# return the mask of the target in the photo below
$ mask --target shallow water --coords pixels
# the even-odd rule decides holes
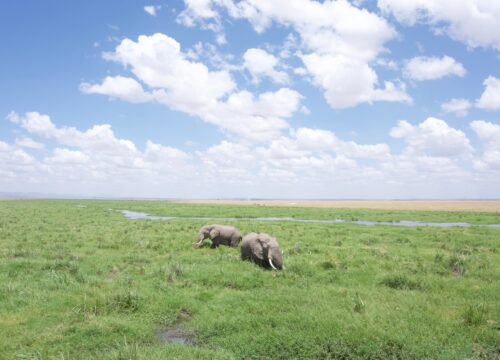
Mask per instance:
[[[500,224],[479,225],[460,222],[431,222],[409,221],[404,220],[400,221],[376,221],[354,220],[336,219],[330,220],[308,219],[302,219],[287,217],[266,217],[254,218],[244,217],[240,218],[228,217],[189,217],[167,216],[158,216],[140,212],[134,212],[126,210],[121,210],[121,212],[126,218],[131,219],[167,220],[190,220],[243,221],[282,221],[308,223],[326,223],[330,224],[347,223],[362,225],[385,225],[392,226],[415,227],[423,226],[426,227],[468,227],[475,226],[479,227],[500,228]]]
[[[167,342],[174,343],[178,343],[186,345],[191,345],[192,341],[190,337],[179,327],[173,327],[171,328],[158,331],[158,336],[162,341]]]

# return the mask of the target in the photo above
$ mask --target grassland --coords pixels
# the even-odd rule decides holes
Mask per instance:
[[[431,212],[300,208],[172,203],[138,201],[16,200],[0,202],[0,359],[342,359],[497,359],[500,355],[500,278],[499,229],[478,228],[409,228],[339,224],[233,221],[243,232],[258,231],[271,233],[277,237],[283,250],[286,269],[282,272],[266,271],[239,259],[238,249],[224,247],[193,249],[191,245],[202,222],[188,219],[168,221],[128,220],[112,209],[125,209],[159,215],[235,217],[291,216],[303,218],[351,218],[369,220],[459,221],[479,224],[500,223],[500,212]],[[190,345],[165,342],[160,335],[172,328],[190,338]]]

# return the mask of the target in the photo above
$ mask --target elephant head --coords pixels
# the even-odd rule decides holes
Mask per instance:
[[[208,238],[213,239],[219,236],[219,231],[216,227],[215,225],[204,225],[199,231],[196,244],[201,244],[204,240]]]
[[[257,240],[262,247],[263,260],[269,264],[274,270],[279,270],[283,269],[283,260],[281,251],[279,247],[278,243],[275,238],[270,236],[266,234],[259,234]]]
[[[277,240],[269,235],[264,233],[256,234],[258,233],[248,233],[243,239],[241,245],[241,258],[244,260],[250,260],[266,268],[271,268],[277,270],[283,269],[283,258]]]

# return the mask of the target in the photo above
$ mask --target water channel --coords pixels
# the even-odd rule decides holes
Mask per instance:
[[[215,221],[274,221],[287,222],[310,223],[319,223],[334,224],[345,223],[361,225],[383,225],[409,227],[437,227],[441,228],[456,227],[470,227],[474,226],[500,229],[500,224],[473,224],[461,222],[427,222],[402,220],[400,221],[375,221],[357,220],[335,219],[329,220],[309,219],[305,219],[286,217],[259,217],[255,218],[245,217],[241,217],[237,218],[233,217],[200,217],[178,216],[164,216],[150,215],[146,213],[138,212],[134,212],[126,210],[119,210],[128,219],[166,220],[192,220]]]

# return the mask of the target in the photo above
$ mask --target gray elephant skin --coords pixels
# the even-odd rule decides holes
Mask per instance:
[[[212,242],[211,248],[215,248],[222,244],[223,245],[231,246],[236,247],[241,242],[242,236],[240,231],[236,228],[232,226],[223,225],[215,224],[203,226],[199,231],[198,235],[197,242],[194,243],[195,247],[200,247],[205,239],[209,238]]]
[[[249,260],[265,268],[272,268],[276,270],[280,270],[283,269],[283,261],[282,254],[277,241],[276,238],[264,233],[249,233],[243,237],[241,244],[241,256],[242,260]]]

